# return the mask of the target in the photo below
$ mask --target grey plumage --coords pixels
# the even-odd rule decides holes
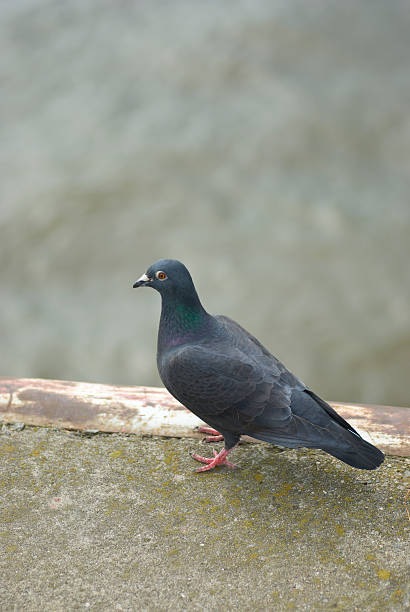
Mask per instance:
[[[183,264],[174,260],[160,260],[149,268],[146,274],[133,287],[149,286],[160,291],[162,298],[162,309],[159,329],[157,361],[159,372],[165,386],[181,403],[224,436],[225,452],[222,459],[205,460],[209,465],[204,470],[225,462],[227,453],[237,444],[242,434],[286,447],[302,447],[319,448],[354,467],[365,469],[376,469],[385,458],[381,451],[360,437],[356,431],[322,399],[310,390],[254,337],[238,324],[227,317],[209,315],[202,306],[189,273]]]

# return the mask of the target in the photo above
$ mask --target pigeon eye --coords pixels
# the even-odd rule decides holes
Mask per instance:
[[[156,274],[156,278],[162,281],[166,279],[167,277],[166,273],[162,271],[158,271]]]

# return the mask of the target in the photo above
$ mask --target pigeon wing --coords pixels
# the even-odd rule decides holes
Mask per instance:
[[[228,356],[211,350],[207,347],[195,346],[187,346],[173,353],[167,365],[167,381],[171,392],[182,403],[199,416],[220,414],[232,409],[237,423],[243,420],[247,422],[265,410],[269,404],[274,406],[275,417],[280,421],[288,419],[291,415],[290,404],[290,389],[280,381],[280,377],[273,374],[264,366],[249,358],[240,349],[233,349]]]
[[[227,356],[202,347],[192,346],[187,346],[175,352],[169,360],[167,366],[167,379],[172,393],[192,411],[210,414],[221,412],[243,400],[254,392],[262,375],[254,364],[239,358],[240,355]]]

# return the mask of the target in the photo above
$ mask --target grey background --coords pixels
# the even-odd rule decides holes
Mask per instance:
[[[160,384],[155,365],[156,330],[161,302],[155,292],[133,292],[131,284],[158,257],[180,258],[190,269],[205,307],[211,312],[229,314],[250,330],[307,383],[329,400],[409,404],[410,322],[410,202],[410,6],[408,2],[251,0],[243,2],[183,0],[170,2],[9,0],[0,4],[0,49],[1,107],[0,140],[1,188],[0,211],[1,336],[0,374],[62,378],[125,384]]]

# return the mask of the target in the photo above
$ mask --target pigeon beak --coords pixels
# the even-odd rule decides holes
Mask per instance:
[[[133,284],[133,288],[137,288],[145,285],[150,282],[151,282],[152,278],[151,280],[145,273]]]

